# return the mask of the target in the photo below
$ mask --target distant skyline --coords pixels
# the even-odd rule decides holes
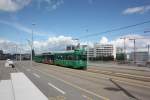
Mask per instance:
[[[20,43],[24,44],[27,43],[27,39],[31,39],[31,33],[33,28],[34,34],[35,46],[40,47],[46,47],[45,49],[58,47],[61,45],[66,45],[73,42],[72,39],[78,39],[82,43],[92,42],[93,43],[101,41],[104,38],[108,39],[108,43],[112,43],[113,41],[117,41],[118,38],[125,35],[149,35],[150,33],[143,33],[150,30],[150,23],[145,24],[131,28],[126,29],[119,31],[107,33],[101,33],[101,32],[124,26],[130,25],[150,20],[150,0],[0,0],[0,44],[2,45],[8,41],[16,43]],[[98,32],[99,34],[95,36],[89,37],[85,37],[89,34],[93,35]],[[32,23],[37,24],[32,28]],[[144,43],[150,43],[147,41]]]

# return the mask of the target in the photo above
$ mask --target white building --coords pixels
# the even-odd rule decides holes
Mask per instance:
[[[88,56],[91,57],[97,57],[106,56],[104,57],[110,56],[114,56],[115,58],[115,50],[113,45],[111,44],[100,44],[96,43],[96,45],[95,43],[93,48],[88,48],[87,53],[88,51]]]
[[[95,51],[94,48],[88,48],[87,53],[88,51],[88,57],[93,57],[91,58],[96,57]]]
[[[95,44],[94,47],[96,55],[96,57],[103,56],[112,56],[113,55],[113,51],[114,49],[112,44]]]

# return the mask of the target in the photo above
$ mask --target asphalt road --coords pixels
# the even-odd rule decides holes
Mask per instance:
[[[52,65],[48,65],[44,64],[36,63],[33,62],[33,66],[31,67],[29,62],[28,61],[24,61],[22,62],[16,62],[16,70],[25,73],[30,80],[50,99],[48,100],[149,100],[150,96],[150,88],[149,83],[144,82],[134,81],[127,79],[117,78],[117,79],[110,76],[101,74],[93,73],[85,71],[72,69],[65,68]],[[1,61],[0,68],[4,67]]]

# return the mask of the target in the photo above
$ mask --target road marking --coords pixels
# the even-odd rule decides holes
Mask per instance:
[[[27,71],[31,71],[31,69],[26,69]]]
[[[32,74],[38,78],[40,78],[40,76],[38,74],[34,73]]]
[[[83,91],[87,93],[95,96],[104,100],[111,100],[109,98],[105,97],[90,91],[86,89],[80,87],[76,85],[66,81],[53,75],[50,75],[50,74],[43,71],[43,72],[35,68],[31,68],[34,70],[36,70],[44,74],[54,78],[65,83],[66,84],[67,84],[73,87]]]
[[[58,91],[63,94],[65,94],[67,93],[62,90],[58,88],[54,85],[50,83],[47,84],[52,87]]]
[[[119,82],[129,85],[134,86],[147,88],[150,88],[150,86],[139,84],[133,83],[126,81],[122,81],[115,78],[111,78],[111,79],[112,79]],[[40,73],[44,73],[39,70],[34,68],[33,68],[32,69],[42,72]],[[110,78],[106,78],[106,79],[110,79]],[[49,76],[51,75],[46,74]],[[109,99],[108,98],[108,100],[109,100]]]
[[[85,98],[87,99],[85,100],[93,100],[93,99],[85,95],[81,95]]]

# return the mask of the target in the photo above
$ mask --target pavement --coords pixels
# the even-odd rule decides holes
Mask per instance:
[[[35,86],[25,74],[21,72],[16,68],[12,68],[12,66],[9,66],[8,62],[5,63],[5,61],[1,62],[0,60],[0,77],[1,75],[0,80],[0,99],[3,100],[33,100],[33,97],[36,100],[48,100],[48,98]]]
[[[149,100],[150,96],[150,89],[149,82],[134,81],[130,79],[117,78],[107,75],[89,72],[87,71],[71,69],[53,65],[50,65],[38,63],[33,62],[33,66],[31,67],[29,61],[23,61],[21,62],[16,62],[16,70],[20,72],[23,72],[38,88],[41,92],[49,98],[49,100]],[[3,65],[1,61],[0,64],[0,71],[3,67]],[[3,73],[5,73],[4,69],[3,68]]]

